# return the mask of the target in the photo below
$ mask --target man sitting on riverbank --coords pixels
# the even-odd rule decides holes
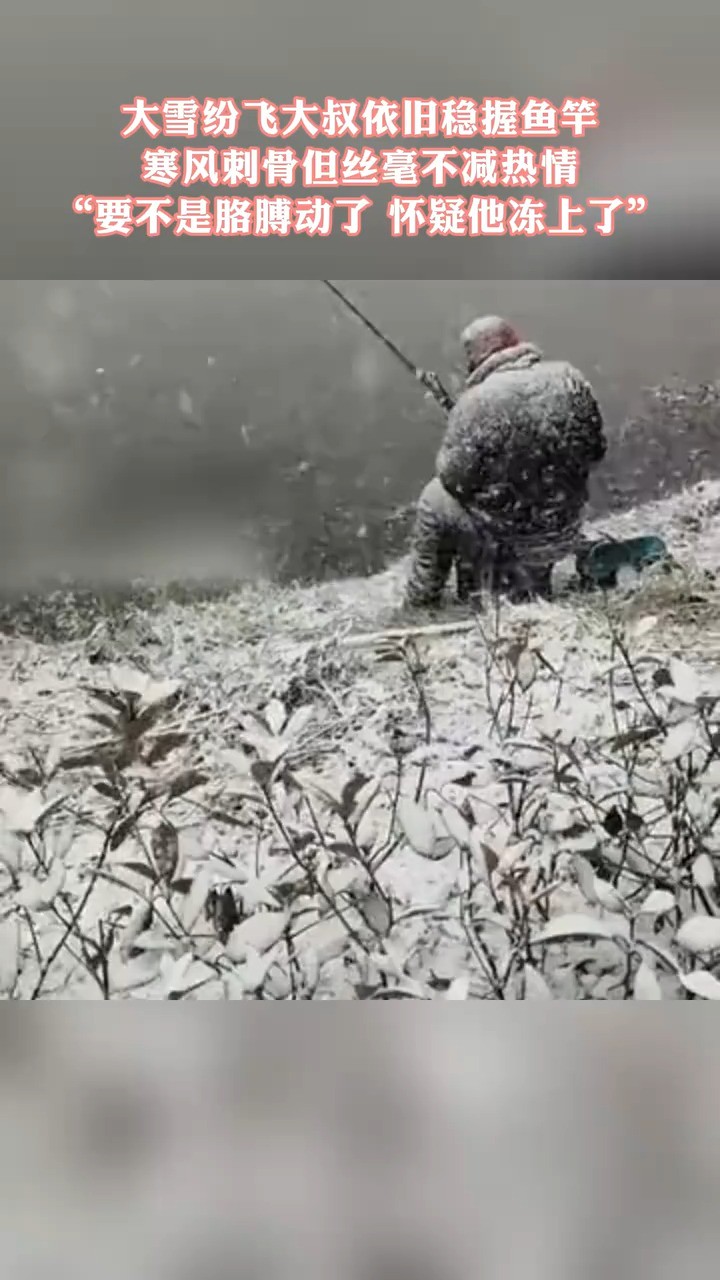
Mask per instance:
[[[522,341],[510,325],[496,316],[475,320],[462,334],[468,370],[466,385],[450,415],[436,463],[436,476],[424,490],[417,508],[405,602],[414,608],[439,605],[453,562],[459,565],[458,595],[465,598],[484,581],[494,589],[507,588],[514,599],[549,594],[553,564],[576,550],[581,541],[581,526],[591,469],[605,456],[606,444],[602,415],[592,388],[580,372],[567,362],[545,360],[538,347]]]

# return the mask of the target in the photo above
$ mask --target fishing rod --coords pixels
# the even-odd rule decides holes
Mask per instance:
[[[384,333],[332,282],[328,280],[321,281],[363,324],[396,358],[433,397],[447,414],[454,408],[455,402],[453,398],[443,385],[437,374],[418,368],[396,345],[388,336]]]

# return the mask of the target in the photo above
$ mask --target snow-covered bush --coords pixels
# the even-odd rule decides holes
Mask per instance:
[[[649,652],[657,619],[644,615],[598,639],[554,607],[543,620],[528,609],[468,624],[449,637],[426,629],[354,647],[342,638],[306,649],[301,663],[266,659],[264,697],[208,706],[207,694],[175,677],[155,680],[135,666],[85,667],[92,680],[63,677],[73,699],[64,737],[42,750],[42,727],[26,754],[5,753],[0,794],[0,986],[3,998],[310,999],[719,999],[720,950],[720,689],[686,661]]]

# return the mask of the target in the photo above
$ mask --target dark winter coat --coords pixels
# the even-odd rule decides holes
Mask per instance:
[[[606,442],[601,412],[590,384],[579,371],[567,362],[545,360],[537,347],[526,343],[507,348],[488,357],[474,370],[450,415],[436,463],[436,473],[446,489],[464,505],[476,509],[492,528],[497,540],[512,544],[517,536],[540,550],[579,525],[587,498],[589,471],[605,456]]]
[[[483,581],[497,585],[505,579],[528,583],[528,590],[548,590],[552,564],[573,552],[579,544],[589,473],[605,454],[606,444],[601,413],[591,387],[580,372],[567,363],[545,361],[539,349],[529,344],[518,344],[488,356],[474,371],[450,416],[437,461],[437,475],[423,491],[417,507],[405,601],[414,607],[438,604],[452,568],[456,564],[459,598],[464,598]]]

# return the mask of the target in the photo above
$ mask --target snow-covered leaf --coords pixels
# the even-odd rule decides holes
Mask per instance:
[[[341,812],[342,808],[341,796],[325,783],[319,779],[311,771],[303,770],[293,770],[295,780],[302,789],[309,792],[321,800],[332,810],[337,813]]]
[[[49,909],[57,896],[64,886],[66,873],[62,862],[57,858],[46,879],[41,880],[28,876],[16,897],[16,904],[32,912]]]
[[[306,705],[298,708],[291,716],[284,728],[283,732],[283,736],[287,743],[294,742],[302,735],[309,725],[316,717],[317,713],[314,707],[310,705]]]
[[[621,895],[612,883],[601,877],[595,875],[593,879],[593,890],[596,903],[606,911],[615,912],[622,912],[624,905],[624,901]]]
[[[373,892],[366,895],[358,905],[358,909],[368,925],[376,934],[384,936],[388,933],[391,923],[391,915],[390,908],[386,900],[377,893]]]
[[[703,776],[698,779],[698,784],[704,791],[709,789],[714,794],[720,787],[720,760],[716,759],[712,759],[707,765],[703,772]]]
[[[528,691],[535,681],[538,673],[538,660],[536,655],[532,650],[526,649],[520,655],[517,662],[515,671],[517,682],[522,691]]]
[[[688,705],[694,705],[702,692],[699,679],[692,667],[676,658],[672,658],[669,663],[669,673],[672,683],[667,692],[679,702]]]
[[[455,806],[450,804],[443,804],[439,811],[440,822],[450,836],[460,847],[468,848],[470,841],[470,828],[467,822]]]
[[[553,995],[544,977],[535,966],[526,962],[522,970],[523,994],[524,1000],[553,1000]]]
[[[579,887],[588,904],[595,905],[595,874],[590,863],[585,858],[580,855],[576,855],[572,858]]]
[[[113,949],[110,954],[108,966],[110,991],[116,996],[123,992],[132,997],[143,998],[149,983],[158,978],[163,957],[161,951],[148,951],[130,959],[127,951],[120,952]]]
[[[282,937],[285,931],[290,917],[287,911],[272,912],[266,911],[256,913],[236,926],[232,931],[226,945],[226,952],[231,959],[238,960],[244,959],[249,949],[261,954],[273,947]]]
[[[720,918],[696,915],[685,921],[680,927],[676,936],[677,943],[686,950],[694,954],[707,953],[720,949]]]
[[[192,886],[184,901],[182,911],[182,922],[186,930],[190,932],[204,913],[204,909],[211,886],[211,877],[208,869],[204,868],[195,875]]]
[[[720,981],[713,975],[705,970],[696,970],[688,974],[679,976],[684,988],[694,995],[701,998],[716,1001],[720,1000]]]
[[[4,865],[10,872],[17,873],[21,868],[26,847],[25,841],[18,835],[10,831],[6,827],[0,826],[0,865]]]
[[[436,843],[436,832],[434,822],[434,815],[423,805],[407,797],[401,797],[397,806],[397,818],[404,834],[412,847],[424,853],[431,853]]]
[[[368,849],[374,845],[378,832],[380,818],[375,805],[370,803],[365,809],[356,827],[355,834],[355,839],[360,849]]]
[[[403,953],[397,944],[386,939],[382,945],[382,951],[377,953],[372,957],[379,972],[388,976],[394,977],[403,982],[406,978],[406,965],[409,957]]]
[[[642,638],[655,628],[658,622],[657,616],[653,615],[646,615],[638,620],[632,630],[632,635],[634,639],[638,640]]]
[[[135,905],[128,919],[119,941],[118,952],[124,960],[128,959],[128,954],[134,947],[138,937],[147,930],[152,914],[150,906],[143,901]]]
[[[513,868],[519,864],[528,852],[530,846],[528,841],[513,841],[504,848],[498,862],[497,870],[500,875],[504,876],[511,872]]]
[[[44,763],[44,774],[46,779],[51,779],[57,771],[60,765],[63,754],[61,743],[58,741],[51,744],[47,752]]]
[[[234,969],[229,973],[223,976],[223,984],[224,996],[226,1000],[245,1000],[247,993],[241,975],[242,969]]]
[[[377,778],[372,778],[367,782],[357,792],[354,798],[351,811],[348,817],[350,824],[356,824],[360,821],[367,810],[372,804],[378,794],[380,787],[379,782]]]
[[[21,951],[21,941],[19,920],[15,918],[5,919],[0,925],[0,999],[10,992],[18,976]]]
[[[164,998],[174,997],[178,998],[186,991],[192,988],[198,983],[208,980],[211,976],[211,972],[205,964],[195,958],[192,951],[188,950],[178,958],[166,953],[162,956],[160,968],[162,994]]]
[[[449,1001],[467,1000],[469,996],[470,986],[470,979],[469,975],[465,974],[458,977],[453,980],[445,993],[445,999]]]
[[[131,694],[141,697],[149,683],[148,678],[143,672],[135,668],[112,665],[109,672],[110,681],[119,692],[126,694]]]
[[[547,816],[547,829],[549,833],[560,835],[576,826],[580,820],[574,804],[570,803],[554,805],[555,797],[552,796],[553,804]]]
[[[278,699],[272,699],[265,707],[263,713],[263,717],[266,721],[271,732],[276,736],[280,736],[286,721],[286,711],[282,702]]]
[[[706,890],[714,887],[715,883],[715,871],[713,863],[711,859],[707,853],[701,853],[694,861],[692,865],[692,874],[694,882],[698,887]]]
[[[633,999],[646,1001],[651,1000],[662,1000],[662,990],[654,972],[646,962],[642,960],[636,972],[633,984]]]
[[[152,928],[138,934],[134,941],[133,946],[143,951],[164,952],[174,952],[177,946],[176,940],[162,933],[159,928]]]
[[[639,914],[645,915],[656,916],[668,913],[676,908],[676,901],[674,895],[667,890],[653,889],[644,900],[640,908]]]
[[[690,817],[699,823],[703,823],[710,817],[711,805],[711,801],[707,791],[699,789],[695,787],[689,787],[685,794],[685,803],[687,811]]]
[[[438,844],[438,837],[433,814],[423,805],[403,796],[399,801],[397,807],[397,820],[411,848],[420,855],[432,859],[436,852]]]
[[[246,946],[244,954],[244,962],[237,972],[237,976],[246,993],[251,994],[261,990],[266,980],[269,970],[275,962],[275,951],[273,946],[264,955],[251,946]]]
[[[273,908],[278,904],[272,888],[279,883],[279,871],[273,869],[258,876],[251,875],[244,879],[240,888],[240,896],[242,903],[243,914],[249,915],[255,912],[258,907],[268,907]],[[297,879],[295,875],[285,878],[284,884],[294,883]],[[296,876],[301,876],[302,872],[297,868]]]
[[[39,790],[30,792],[19,790],[8,790],[3,797],[3,809],[6,827],[9,832],[19,835],[29,835],[35,830],[44,817],[59,807],[62,801],[59,797],[47,801]]]
[[[368,882],[368,876],[364,869],[358,864],[351,864],[343,866],[331,868],[322,878],[323,887],[331,896],[365,889]]]
[[[350,943],[350,939],[347,929],[337,917],[334,916],[320,922],[307,931],[302,940],[303,951],[308,953],[311,966],[317,965],[319,969],[323,964],[340,957],[345,953]]]
[[[680,722],[669,729],[661,750],[661,759],[668,763],[678,759],[691,751],[697,740],[697,726],[694,720],[687,719]]]
[[[141,694],[140,705],[143,710],[148,710],[152,707],[159,707],[172,701],[177,695],[181,687],[178,681],[167,680],[165,681],[148,681],[144,686]]]
[[[484,841],[478,826],[470,829],[470,848],[474,869],[485,885],[490,884],[492,875],[498,865],[499,859],[497,853]]]
[[[533,943],[548,943],[561,941],[574,937],[596,938],[614,941],[627,935],[627,928],[623,920],[602,920],[578,913],[569,913],[551,920],[533,939]]]
[[[221,761],[227,768],[233,774],[238,778],[243,779],[249,778],[252,762],[252,757],[246,752],[235,750],[227,750],[222,752]]]

